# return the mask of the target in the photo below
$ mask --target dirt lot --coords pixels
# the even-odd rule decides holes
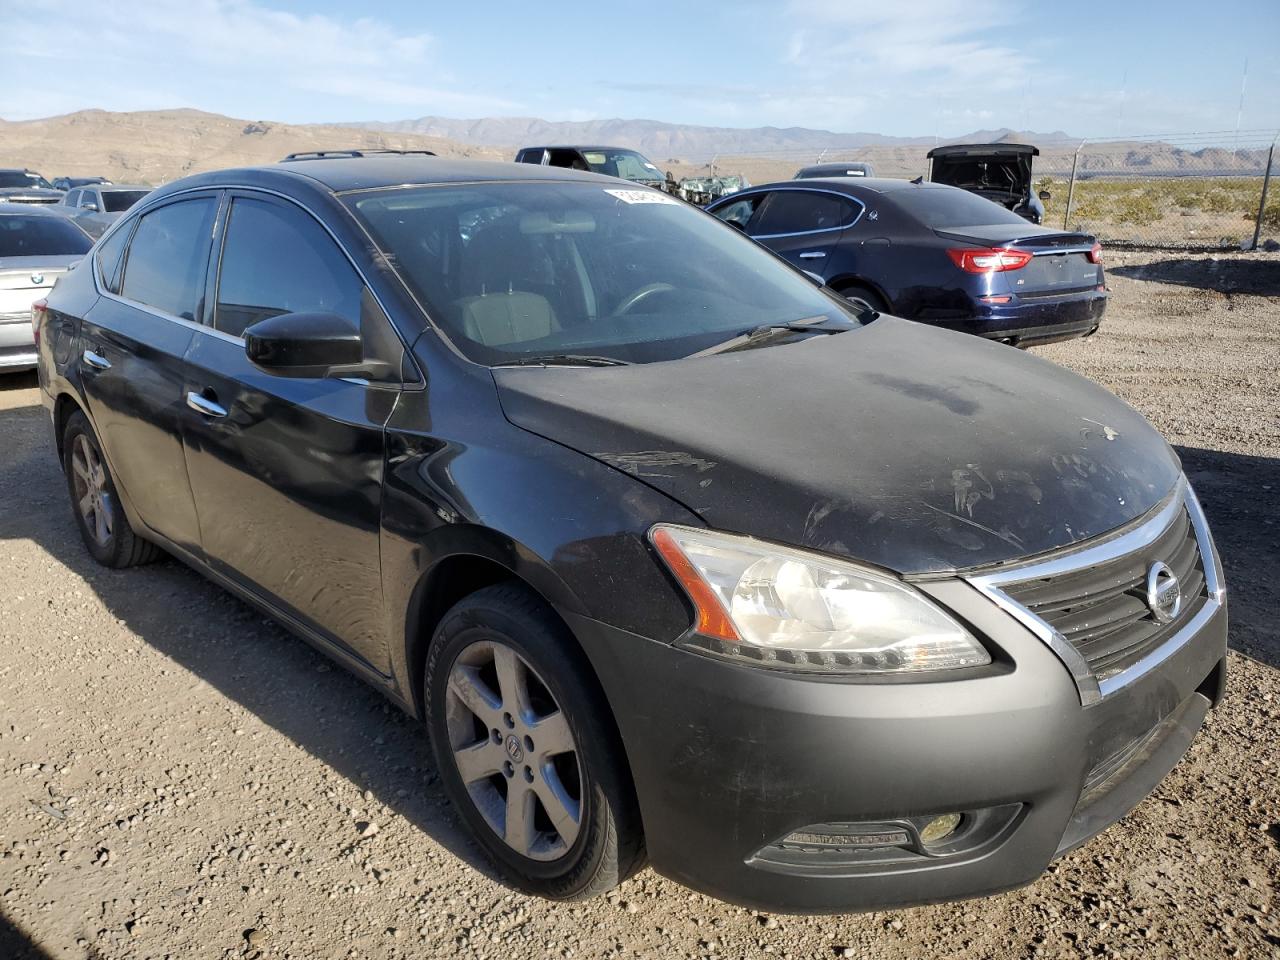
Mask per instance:
[[[1280,956],[1280,780],[1277,720],[1280,715],[1280,423],[1277,400],[1280,359],[1280,257],[1260,255],[1212,259],[1129,255],[1109,264],[1115,295],[1103,330],[1093,338],[1039,351],[1104,383],[1145,413],[1177,445],[1211,518],[1227,568],[1233,616],[1230,693],[1179,768],[1121,824],[1057,863],[1034,886],[993,899],[886,913],[818,918],[764,916],[703,898],[646,870],[613,897],[586,905],[553,905],[514,894],[489,878],[455,825],[431,769],[419,727],[301,643],[174,561],[119,574],[93,566],[77,537],[32,376],[0,379],[0,958],[699,957],[858,958],[1148,956]]]

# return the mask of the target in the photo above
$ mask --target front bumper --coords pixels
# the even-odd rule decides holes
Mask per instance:
[[[659,872],[717,898],[768,910],[813,913],[877,909],[985,895],[1033,882],[1052,859],[1118,820],[1149,793],[1184,753],[1210,705],[1220,699],[1225,676],[1226,606],[1189,641],[1147,674],[1097,703],[1084,707],[1072,676],[1046,644],[964,582],[924,586],[983,635],[996,639],[1004,655],[979,675],[933,683],[823,681],[723,663],[583,618],[567,618],[593,663],[616,717],[636,784],[651,862]],[[887,820],[1018,805],[1007,830],[984,845],[954,855],[875,864],[781,863],[767,854],[782,837],[813,824]]]
[[[35,367],[38,359],[29,314],[0,316],[0,372],[10,372]]]

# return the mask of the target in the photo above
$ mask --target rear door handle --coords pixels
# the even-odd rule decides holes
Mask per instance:
[[[821,251],[810,251],[806,252],[799,253],[799,259],[816,259],[825,258],[827,254]]]
[[[86,364],[95,369],[100,370],[106,370],[111,368],[112,364],[104,357],[90,349],[85,349],[82,354],[82,358]]]
[[[225,417],[228,412],[225,407],[199,393],[193,391],[186,394],[186,402],[189,407],[205,416],[214,417]]]

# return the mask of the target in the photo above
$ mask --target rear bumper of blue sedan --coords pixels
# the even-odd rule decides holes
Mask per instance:
[[[946,328],[1025,346],[1088,336],[1097,330],[1103,318],[1108,297],[1105,291],[1090,290],[1066,296],[1042,297],[1021,297],[1014,295],[1005,303],[975,302],[975,314],[967,318],[926,321]]]

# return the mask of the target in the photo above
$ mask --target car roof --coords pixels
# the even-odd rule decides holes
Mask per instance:
[[[848,161],[840,161],[817,163],[799,168],[802,170],[834,170],[851,167],[867,167],[872,165],[867,161],[852,160]]]
[[[520,151],[541,149],[548,150],[563,149],[581,151],[625,151],[639,153],[635,148],[619,146],[599,145],[564,144],[554,144],[550,145],[537,145],[520,148]]]
[[[150,191],[156,188],[147,185],[139,184],[99,183],[93,183],[91,184],[83,184],[77,189],[97,189],[104,192],[118,191],[122,190],[133,191],[141,190],[144,191]]]
[[[167,194],[177,189],[202,186],[213,187],[238,183],[249,185],[285,184],[306,181],[317,183],[335,193],[397,186],[500,181],[582,181],[617,185],[617,178],[563,168],[498,161],[484,161],[408,155],[378,155],[374,156],[308,160],[304,163],[285,163],[245,168],[234,168],[199,174],[165,185],[156,194]]]
[[[1012,143],[987,143],[985,144],[956,144],[936,147],[928,152],[927,157],[931,158],[938,157],[995,155],[1027,155],[1036,156],[1040,154],[1037,147],[1028,144]]]
[[[788,180],[754,186],[738,193],[729,195],[728,199],[750,193],[779,189],[801,190],[806,189],[835,189],[839,192],[851,193],[868,192],[883,194],[889,194],[912,188],[941,189],[957,189],[945,185],[928,182],[917,182],[909,180],[892,178],[862,177],[849,177],[841,176],[806,178],[802,180]]]

